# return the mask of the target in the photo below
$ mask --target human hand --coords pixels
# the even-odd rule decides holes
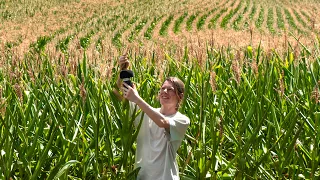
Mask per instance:
[[[120,69],[120,70],[124,70],[128,69],[129,63],[130,65],[129,59],[128,59],[126,54],[121,56],[120,57],[118,63],[119,63]]]
[[[123,83],[122,90],[124,98],[125,98],[132,102],[136,103],[140,97],[137,90],[136,91],[136,87],[134,83],[132,87],[125,83]]]

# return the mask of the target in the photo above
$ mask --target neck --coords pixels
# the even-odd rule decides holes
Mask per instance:
[[[176,107],[167,107],[161,106],[160,113],[164,115],[168,115],[166,116],[174,114],[177,112]]]

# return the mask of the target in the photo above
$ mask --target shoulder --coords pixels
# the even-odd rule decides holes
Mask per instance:
[[[177,121],[178,121],[185,124],[190,124],[190,119],[185,115],[179,112],[177,112],[175,116],[172,118],[175,119]]]

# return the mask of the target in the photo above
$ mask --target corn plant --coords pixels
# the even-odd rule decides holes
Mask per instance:
[[[226,8],[222,8],[224,9],[220,10],[218,14],[213,17],[210,21],[208,25],[208,29],[209,27],[211,29],[216,27],[217,21],[222,15],[223,13],[227,12],[228,9]]]
[[[144,34],[144,36],[146,39],[150,39],[152,38],[152,34],[154,29],[155,28],[157,23],[161,20],[163,16],[159,17],[154,17],[154,18],[150,25],[147,29]]]
[[[112,36],[112,41],[113,45],[119,48],[123,46],[123,45],[120,39],[122,36],[121,32],[119,30],[118,33],[117,31],[113,37]]]
[[[188,15],[188,14],[189,13],[185,12],[177,19],[176,20],[174,24],[174,28],[173,31],[174,33],[178,33],[180,31],[180,27],[183,21]]]
[[[253,20],[254,15],[255,15],[257,10],[256,5],[255,1],[254,3],[253,1],[253,5],[250,12],[249,17],[250,20]]]
[[[58,43],[57,47],[64,55],[68,57],[68,47],[69,43],[74,37],[74,35],[70,35],[68,36],[63,40],[59,41],[59,45]]]
[[[235,9],[231,9],[229,13],[223,18],[220,24],[220,27],[225,28],[226,28],[227,25],[232,17],[238,12],[242,5],[242,1],[240,1],[238,5]]]
[[[186,22],[186,29],[189,31],[191,31],[193,26],[192,27],[193,22],[196,18],[198,16],[199,12],[197,12],[193,14],[189,16],[189,17]]]
[[[38,37],[37,41],[31,44],[30,47],[35,50],[36,53],[40,54],[44,53],[45,49],[46,49],[46,45],[51,41],[53,37],[45,36],[40,36],[42,37]]]
[[[95,44],[95,48],[99,53],[103,53],[102,49],[103,49],[102,41],[105,39],[105,35],[101,35],[103,36],[100,36],[97,40]]]
[[[249,7],[249,3],[251,2],[247,1],[242,13],[239,13],[239,14],[236,19],[232,22],[232,25],[233,29],[238,30],[240,29],[239,25],[241,22],[243,18],[243,15],[247,13]]]
[[[279,29],[283,30],[285,28],[284,24],[284,20],[282,15],[282,11],[280,7],[277,6],[276,8],[277,20],[277,25]]]
[[[295,21],[292,16],[290,12],[286,9],[284,9],[287,20],[290,26],[291,27],[298,31],[298,33],[303,34],[305,34],[305,32],[298,27],[295,22]]]
[[[198,30],[202,29],[208,16],[217,10],[216,9],[216,8],[213,9],[209,11],[209,12],[205,14],[200,17],[197,23],[197,30]]]
[[[273,8],[269,8],[268,10],[267,23],[268,28],[271,34],[275,34],[275,30],[273,26],[274,19],[273,18]]]
[[[261,5],[259,15],[257,21],[256,19],[255,24],[257,28],[261,28],[262,25],[264,21],[264,9]]]
[[[301,11],[301,13],[308,21],[309,23],[311,21],[311,17],[306,13],[307,12]]]
[[[133,30],[128,38],[129,42],[132,42],[134,40],[134,36],[138,34],[142,29],[147,22],[149,20],[145,19],[142,19],[141,22],[140,22],[135,26],[134,30]]]
[[[310,30],[311,28],[311,27],[307,25],[307,24],[302,18],[300,14],[294,9],[293,10],[294,14],[296,18],[302,26]]]
[[[167,34],[167,31],[168,27],[173,19],[174,16],[172,15],[170,15],[163,23],[160,29],[159,34],[162,36]]]

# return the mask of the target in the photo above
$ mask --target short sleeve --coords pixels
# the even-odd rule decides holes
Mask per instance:
[[[175,141],[179,140],[182,141],[185,135],[187,129],[190,123],[190,122],[189,118],[183,115],[179,115],[181,116],[169,118],[170,130],[170,141]]]

